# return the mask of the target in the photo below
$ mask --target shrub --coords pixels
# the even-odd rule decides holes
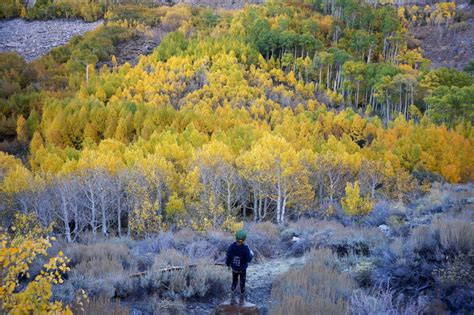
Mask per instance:
[[[266,258],[273,257],[279,254],[281,250],[281,246],[279,239],[279,233],[278,229],[276,225],[270,222],[262,222],[264,223],[250,224],[245,227],[248,233],[247,242],[250,247],[254,251],[256,260],[260,260],[262,258]]]
[[[323,231],[331,231],[338,232],[344,230],[344,226],[340,223],[336,221],[328,221],[312,219],[302,219],[297,221],[289,223],[289,228],[282,231],[281,236],[283,240],[290,240],[293,236],[304,237],[307,235],[313,235],[316,233],[320,233]]]
[[[164,250],[168,249],[173,248],[173,240],[174,238],[173,233],[168,231],[169,232],[161,232],[154,236],[143,239],[136,242],[134,248],[133,246],[132,253],[137,257],[147,254],[157,254]]]
[[[179,300],[162,299],[158,299],[153,303],[152,308],[154,313],[157,314],[170,315],[174,315],[185,314],[186,309],[184,304],[183,302]]]
[[[341,199],[341,204],[346,214],[350,216],[364,216],[370,213],[374,205],[374,203],[367,197],[365,198],[360,196],[360,189],[359,184],[357,181],[353,184],[347,182],[345,190],[347,195]]]
[[[346,256],[352,254],[366,256],[370,255],[372,250],[379,245],[384,243],[387,239],[383,232],[376,228],[368,229],[345,228],[343,229],[338,229],[328,241],[325,245],[331,248],[340,256]]]
[[[293,238],[294,237],[298,235],[298,233],[295,229],[291,228],[286,228],[281,232],[281,236],[280,236],[282,241],[291,241]]]
[[[107,298],[118,297],[124,297],[133,293],[134,289],[129,275],[137,270],[137,263],[135,258],[129,253],[129,249],[123,244],[117,244],[113,242],[105,242],[92,245],[85,245],[75,244],[71,245],[65,250],[71,257],[71,262],[73,267],[66,284],[70,285],[75,288],[82,288],[93,298],[102,296]],[[71,299],[71,288],[65,285],[64,290],[57,290],[54,296]]]
[[[163,29],[168,32],[171,32],[176,30],[187,21],[191,21],[191,12],[190,8],[186,6],[179,5],[173,7],[169,9],[165,16],[161,20],[161,24]]]
[[[373,260],[374,268],[372,272],[372,285],[390,284],[391,288],[396,291],[402,291],[409,296],[415,296],[424,290],[433,286],[434,282],[432,272],[434,268],[433,264],[442,263],[442,257],[438,255],[434,255],[430,252],[416,253],[409,242],[401,249],[396,246],[392,247],[388,246],[379,246],[374,251],[372,256],[377,257]],[[426,259],[422,256],[427,253]]]
[[[271,314],[343,314],[347,312],[348,308],[348,302],[352,291],[356,286],[350,276],[339,271],[338,259],[329,249],[315,251],[311,253],[306,264],[300,269],[294,269],[279,277],[273,285],[271,294],[273,302],[270,307]]]
[[[127,21],[131,23],[139,23],[151,26],[153,27],[158,25],[160,21],[160,8],[151,8],[144,6],[130,5],[126,4],[110,9],[106,14],[106,18],[108,22],[114,22]]]
[[[270,238],[278,238],[279,234],[279,230],[277,225],[269,221],[264,221],[266,222],[262,222],[249,226],[248,230],[252,231],[253,230],[260,233],[261,234],[265,235]]]
[[[215,250],[216,258],[214,259],[222,261],[225,260],[225,254],[228,247],[234,240],[233,236],[231,234],[216,230],[212,230],[207,232],[207,241],[212,245]]]
[[[219,297],[223,295],[227,290],[229,274],[224,268],[216,266],[208,265],[199,266],[191,271],[190,276],[190,281],[189,285],[193,291],[193,296],[204,297]]]
[[[173,299],[178,298],[221,296],[223,294],[225,286],[228,282],[228,274],[222,267],[207,264],[202,261],[198,261],[196,265],[189,266],[190,259],[174,250],[170,250],[164,252],[157,256],[151,272],[140,280],[140,286],[147,291],[157,293],[162,297]],[[162,271],[169,266],[180,266],[184,268],[173,271]]]
[[[170,250],[165,250],[156,256],[152,268],[153,271],[157,271],[171,266],[186,266],[190,264],[190,258],[182,254],[174,249],[168,249]]]
[[[386,223],[386,221],[390,214],[391,213],[392,203],[385,200],[381,200],[376,203],[375,203],[374,207],[370,213],[363,219],[363,223],[366,225],[371,226],[378,226]]]
[[[466,222],[462,220],[444,217],[442,217],[435,220],[429,225],[422,225],[412,230],[410,237],[410,242],[416,252],[428,252],[435,253],[436,251],[440,251],[445,255],[452,257],[459,254],[467,254],[470,250],[474,248],[474,224],[471,222]]]
[[[474,250],[473,248],[469,254],[463,254],[456,256],[453,260],[442,266],[438,268],[434,269],[433,274],[439,284],[444,288],[451,288],[458,285],[468,285],[474,283]]]
[[[439,250],[439,237],[435,231],[433,230],[431,226],[425,225],[417,227],[412,230],[410,235],[409,242],[412,247],[414,251],[421,253],[431,252],[433,253]]]
[[[10,18],[19,16],[21,11],[21,6],[19,2],[14,0],[3,0],[1,5],[0,6],[0,18]]]
[[[382,289],[372,290],[375,292],[369,293],[362,290],[356,290],[352,295],[350,301],[350,308],[351,314],[356,315],[386,314],[387,315],[402,315],[404,314],[409,315],[422,314],[421,310],[416,303],[410,302],[406,303],[396,303],[393,291],[388,288],[380,288]]]
[[[438,233],[441,245],[445,252],[452,254],[466,254],[472,249],[474,249],[474,223],[470,222],[466,222],[461,220],[455,219],[438,219],[433,224],[434,230]]]
[[[47,249],[51,247],[50,239],[44,235],[38,235],[33,237],[30,235],[12,237],[9,232],[0,228],[0,313],[27,314],[40,311],[44,313],[66,313],[70,312],[69,307],[64,305],[58,301],[51,302],[52,284],[63,284],[63,274],[69,271],[67,264],[69,260],[60,251],[57,257],[50,257],[40,274],[30,280],[29,269],[32,262],[41,256],[48,256]],[[15,231],[15,226],[13,226],[11,231]],[[21,284],[19,280],[23,280]]]
[[[415,201],[415,214],[419,216],[422,215],[440,212],[447,207],[449,200],[448,192],[445,187],[438,183],[434,183],[431,188],[427,195]]]
[[[72,310],[74,314],[101,314],[128,315],[130,312],[128,308],[120,303],[118,300],[112,301],[108,298],[102,297],[87,299],[84,301],[78,301],[72,305]]]
[[[204,259],[210,261],[208,262],[214,261],[217,256],[217,248],[210,243],[209,241],[205,240],[200,240],[191,243],[186,246],[185,251],[186,255],[192,260],[190,261],[195,261],[200,259]]]
[[[402,291],[407,297],[420,297],[425,310],[431,309],[441,302],[452,312],[463,312],[470,313],[474,308],[474,304],[468,303],[472,290],[473,257],[473,224],[443,215],[435,219],[431,224],[419,226],[413,229],[407,239],[397,239],[388,247],[378,247],[374,253],[376,257],[373,261],[375,267],[372,274],[373,284],[389,283],[394,291]],[[434,301],[435,287],[438,302]]]
[[[182,249],[186,247],[189,244],[193,242],[197,239],[197,234],[192,229],[188,228],[184,228],[179,230],[173,235],[173,244],[176,249]]]
[[[74,265],[91,262],[92,261],[101,261],[105,264],[110,263],[113,265],[120,265],[124,269],[133,269],[135,265],[134,257],[130,253],[128,248],[124,245],[111,242],[105,242],[92,245],[72,244],[64,250],[69,256],[71,260],[71,264]]]
[[[370,261],[361,261],[355,265],[354,272],[353,270],[354,275],[354,279],[358,282],[359,286],[363,287],[367,287],[371,286],[372,282],[372,275],[374,267],[373,263]]]

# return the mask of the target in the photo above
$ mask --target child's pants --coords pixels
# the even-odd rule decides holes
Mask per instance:
[[[232,271],[233,278],[232,281],[232,291],[234,292],[237,286],[238,280],[239,276],[240,278],[240,289],[241,293],[245,293],[246,272],[247,271],[243,271],[235,272],[237,271]]]

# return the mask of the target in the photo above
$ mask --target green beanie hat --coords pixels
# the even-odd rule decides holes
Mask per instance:
[[[236,240],[238,241],[240,240],[245,241],[246,237],[247,237],[247,233],[243,230],[240,230],[236,232],[235,235]]]

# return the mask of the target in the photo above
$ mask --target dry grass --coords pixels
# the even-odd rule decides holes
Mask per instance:
[[[189,244],[193,243],[196,239],[197,237],[196,232],[189,228],[185,228],[178,230],[173,236],[173,244],[174,244],[176,248],[181,248],[186,246]]]
[[[426,225],[422,225],[417,227],[412,230],[409,238],[409,242],[415,251],[419,252],[432,251],[437,250],[437,246],[438,242],[436,233],[431,226]]]
[[[184,303],[179,300],[161,299],[158,298],[153,302],[152,307],[154,314],[167,315],[177,315],[186,314],[186,309]]]
[[[296,231],[300,234],[302,233],[307,234],[313,234],[325,229],[339,231],[344,229],[344,227],[341,223],[334,221],[327,221],[310,218],[312,219],[308,219],[304,218],[297,221],[290,222],[288,227]]]
[[[446,220],[436,220],[433,224],[434,229],[438,232],[440,240],[441,245],[445,251],[458,254],[462,253],[466,254],[472,249],[474,249],[474,222],[467,222],[460,220],[454,219]]]
[[[252,230],[256,232],[266,236],[270,238],[278,239],[279,235],[279,231],[278,226],[273,223],[269,221],[264,221],[266,222],[257,223],[252,226]]]
[[[129,309],[125,306],[121,305],[120,301],[112,301],[108,298],[102,297],[97,297],[99,298],[94,298],[87,301],[83,301],[81,306],[77,302],[72,305],[72,310],[74,314],[95,315],[101,315],[105,314],[116,315],[126,315],[130,314]]]
[[[396,300],[393,292],[388,288],[380,288],[371,293],[364,292],[363,290],[355,290],[351,297],[350,304],[350,313],[353,315],[370,315],[374,314],[395,315],[411,315],[424,314],[417,304],[410,301],[405,303],[395,302]]]
[[[422,225],[413,229],[410,238],[410,242],[415,250],[419,252],[441,250],[448,256],[454,256],[460,254],[467,254],[470,250],[474,249],[474,223],[456,219],[443,217],[435,220],[429,225]]]
[[[338,259],[329,249],[314,251],[310,254],[309,261],[300,269],[292,270],[278,278],[272,287],[272,299],[273,303],[270,310],[271,314],[343,314],[347,313],[348,307],[348,301],[352,292],[356,285],[348,274],[341,273],[338,269]]]
[[[156,271],[167,267],[174,266],[186,266],[190,264],[190,258],[174,249],[168,249],[163,251],[155,257],[154,263],[151,270]]]
[[[270,222],[263,222],[261,223],[250,223],[245,226],[245,228],[248,232],[247,243],[254,252],[255,253],[254,262],[261,262],[268,258],[273,256],[277,256],[281,251],[280,244],[281,246],[279,228],[274,224]],[[228,243],[227,246],[231,243]]]
[[[191,263],[190,258],[173,249],[164,251],[155,257],[155,261],[150,273],[146,278],[150,290],[163,293],[164,295],[183,298],[198,297],[220,296],[224,291],[225,285],[229,283],[228,274],[223,267],[209,265],[207,260],[197,260],[192,267],[188,267]],[[163,269],[171,266],[184,266],[182,270],[170,272],[162,272]]]
[[[133,264],[133,258],[127,246],[123,244],[116,244],[109,242],[104,242],[102,243],[98,243],[91,245],[72,244],[65,250],[65,254],[70,258],[73,265],[87,262],[100,260],[101,261],[110,262],[120,264],[125,268],[130,269]]]
[[[94,298],[103,297],[109,298],[116,297],[123,297],[128,295],[133,291],[132,282],[129,275],[136,271],[136,259],[130,254],[127,245],[108,242],[106,243],[98,243],[87,245],[74,244],[69,246],[65,249],[66,256],[71,258],[71,270],[68,281],[77,289],[81,288],[85,290],[89,296]]]
[[[458,285],[469,285],[474,283],[474,250],[467,255],[463,254],[457,256],[451,261],[438,268],[434,269],[433,274],[440,285],[444,288],[448,289],[454,287]]]

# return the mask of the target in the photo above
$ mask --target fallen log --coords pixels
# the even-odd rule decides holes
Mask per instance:
[[[154,272],[160,273],[178,271],[183,270],[186,268],[195,268],[199,266],[205,266],[208,264],[189,264],[191,265],[181,266],[173,266],[157,270],[157,271]],[[138,278],[146,275],[151,272],[149,271],[142,271],[144,272],[135,273],[130,275],[131,278]],[[210,265],[221,266],[227,266],[223,263],[217,262],[214,263]]]

